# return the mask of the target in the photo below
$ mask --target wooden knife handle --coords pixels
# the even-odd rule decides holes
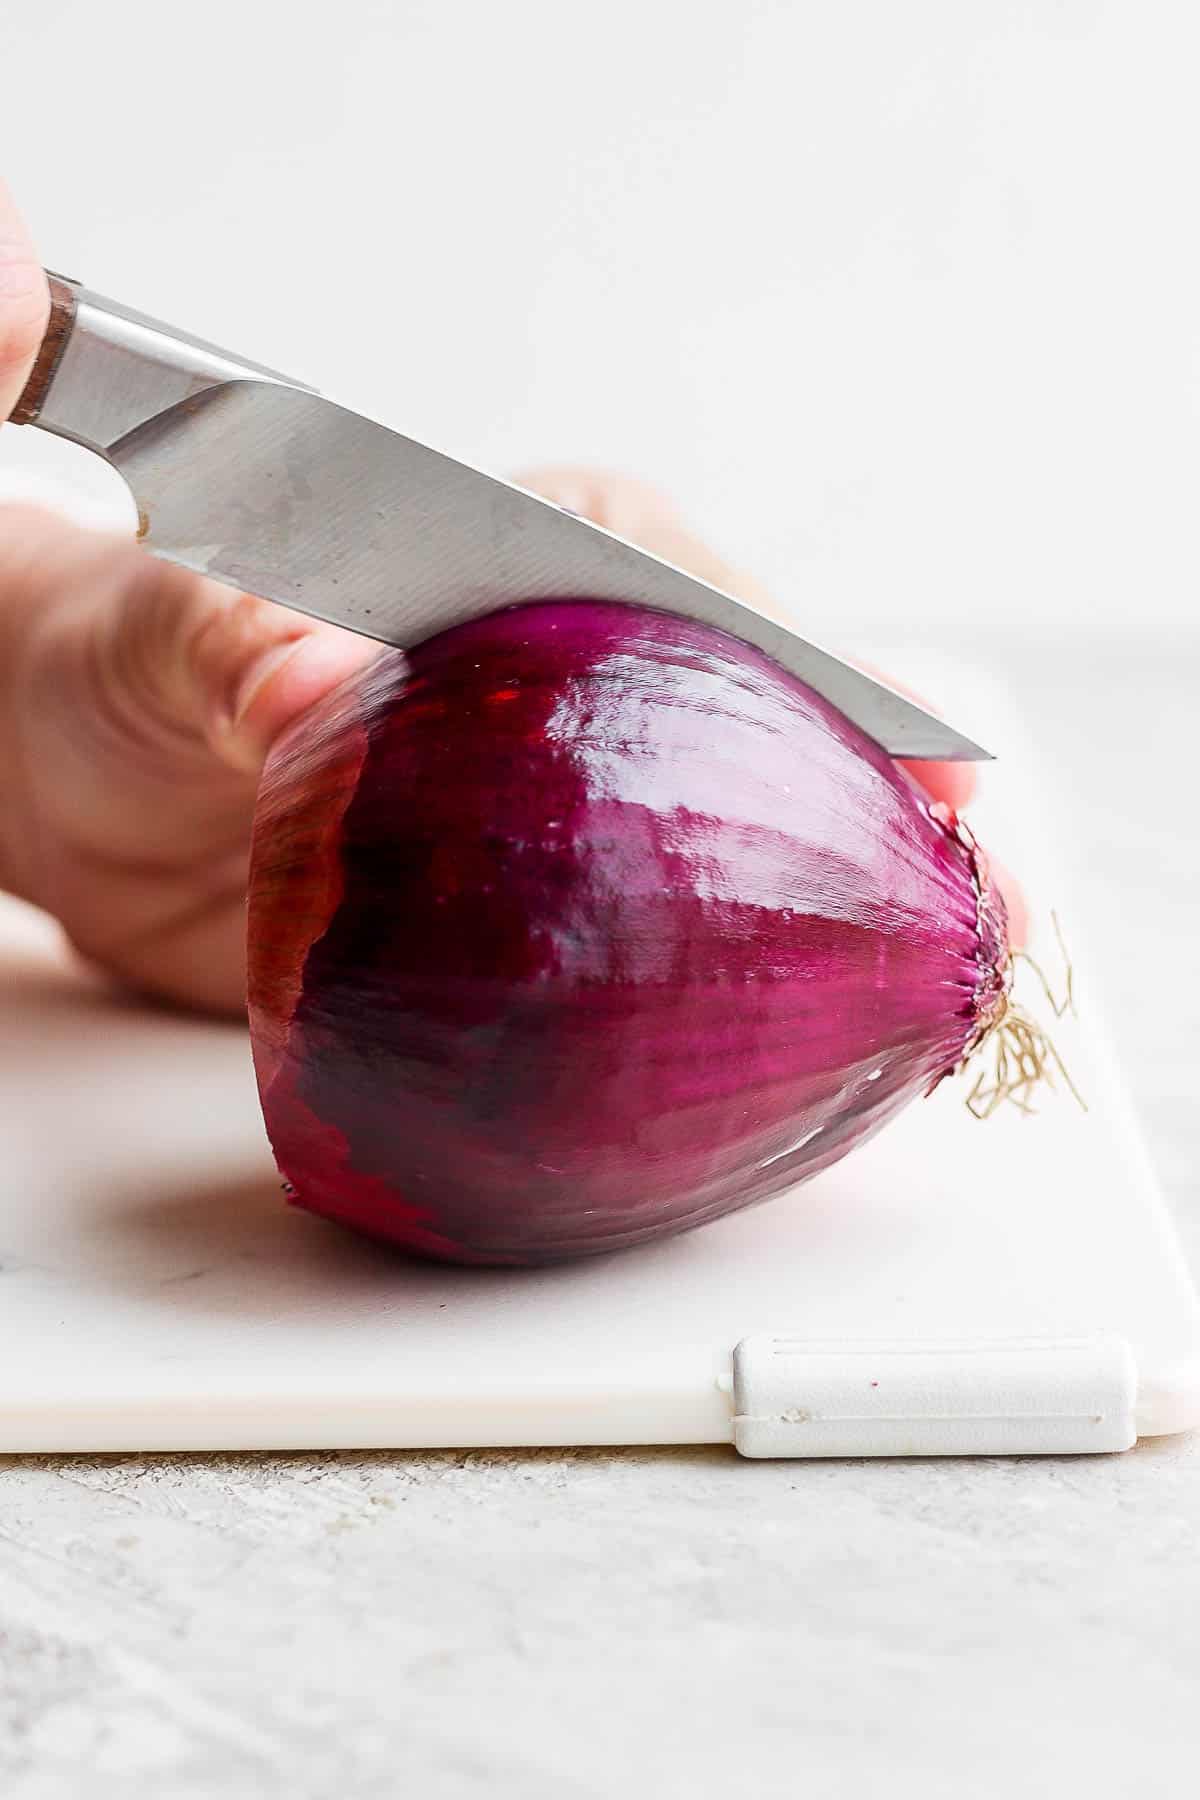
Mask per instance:
[[[70,335],[76,312],[76,292],[73,285],[47,270],[51,306],[49,322],[30,376],[11,416],[12,423],[25,424],[35,421],[41,409]]]

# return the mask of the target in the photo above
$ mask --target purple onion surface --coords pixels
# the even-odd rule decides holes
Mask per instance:
[[[263,780],[254,838],[249,927],[251,1032],[263,1111],[278,1163],[298,1204],[429,1256],[474,1263],[531,1264],[640,1243],[770,1197],[831,1165],[956,1066],[1002,1006],[1008,955],[1005,909],[968,834],[831,704],[758,652],[716,630],[672,616],[613,603],[563,601],[512,607],[440,634],[406,656],[394,651],[306,716],[275,749]]]

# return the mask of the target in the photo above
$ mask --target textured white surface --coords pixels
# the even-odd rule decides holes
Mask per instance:
[[[1190,1790],[1200,1752],[1199,1436],[1149,1442],[1122,1456],[1080,1459],[745,1464],[727,1450],[0,1459],[0,1760],[6,1800],[121,1800],[140,1785],[175,1799],[389,1800],[423,1788],[443,1799],[726,1795],[853,1800],[883,1792],[914,1800],[1057,1800],[1065,1793],[1101,1800]],[[1001,671],[1018,684],[1071,802],[1060,823],[1087,875],[1089,937],[1103,957],[1109,1010],[1157,1162],[1194,1260],[1200,1262],[1196,1177],[1200,1018],[1195,896],[1200,881],[1191,736],[1200,665],[1131,649],[1119,662],[1012,655]]]

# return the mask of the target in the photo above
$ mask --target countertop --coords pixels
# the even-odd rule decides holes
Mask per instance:
[[[940,1796],[1142,1795],[1176,1789],[1200,1748],[1200,1434],[1106,1458],[746,1464],[724,1449],[0,1459],[0,1780],[8,1800],[100,1800],[145,1790],[177,1800],[360,1797],[693,1795]],[[1008,648],[987,657],[1036,720],[1072,861],[1085,875],[1089,939],[1106,954],[1105,1001],[1162,1179],[1194,1263],[1200,1267],[1197,893],[1200,868],[1190,724],[1200,683],[1200,643],[1178,650]]]

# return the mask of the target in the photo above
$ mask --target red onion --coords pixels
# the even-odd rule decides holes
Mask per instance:
[[[828,1167],[955,1067],[1003,1008],[1008,957],[1004,908],[968,835],[835,708],[763,655],[711,627],[620,604],[563,601],[508,608],[382,660],[307,716],[278,746],[266,770],[256,823],[250,897],[250,1019],[261,1101],[277,1160],[298,1204],[427,1255],[473,1263],[533,1263],[640,1243],[769,1197]]]

